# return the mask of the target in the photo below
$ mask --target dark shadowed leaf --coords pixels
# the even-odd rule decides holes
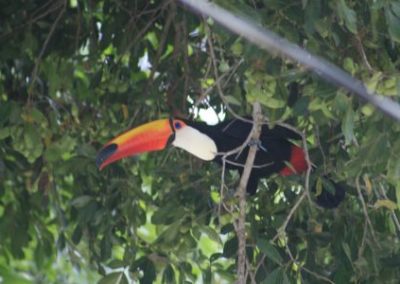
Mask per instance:
[[[275,246],[270,243],[269,242],[268,240],[260,239],[257,242],[257,246],[267,257],[268,258],[273,261],[277,264],[281,264],[281,263],[283,260],[277,249],[276,250]]]
[[[265,284],[289,284],[290,282],[287,276],[284,268],[279,268],[281,267],[277,268],[268,274],[266,278],[262,283]]]

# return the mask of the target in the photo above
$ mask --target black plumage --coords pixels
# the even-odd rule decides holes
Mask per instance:
[[[293,131],[281,126],[276,126],[271,128],[267,125],[263,125],[259,140],[258,150],[256,154],[254,165],[249,180],[247,188],[248,193],[253,194],[257,191],[258,180],[263,177],[267,177],[274,173],[278,173],[286,167],[287,163],[291,158],[291,148],[295,145],[288,140],[298,140],[302,137]],[[239,147],[246,141],[253,125],[250,121],[246,121],[237,119],[228,120],[213,126],[208,125],[202,122],[185,121],[189,126],[193,127],[212,138],[216,144],[219,153],[214,160],[216,162],[222,165],[223,154]],[[242,151],[230,155],[225,158],[225,166],[229,169],[236,169],[241,174],[249,152],[248,144]]]

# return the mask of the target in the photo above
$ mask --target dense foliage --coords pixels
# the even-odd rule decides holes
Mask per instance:
[[[317,167],[310,176],[313,181],[325,175],[347,184],[348,195],[337,210],[322,210],[305,198],[292,217],[289,213],[303,189],[304,176],[286,178],[274,177],[264,182],[256,196],[249,199],[247,221],[249,278],[258,283],[351,283],[395,283],[400,276],[399,210],[400,200],[400,128],[399,124],[294,63],[264,52],[215,24],[183,8],[176,1],[120,0],[2,1],[0,17],[0,283],[72,283],[77,282],[128,283],[128,278],[145,283],[187,283],[199,281],[206,283],[232,283],[236,276],[237,237],[232,223],[236,215],[228,210],[236,204],[232,194],[220,195],[221,169],[212,164],[202,162],[179,150],[173,149],[124,160],[99,173],[94,161],[96,153],[105,142],[129,127],[171,114],[198,119],[197,115],[205,111],[231,117],[233,112],[243,115],[251,114],[251,103],[257,100],[262,103],[264,115],[271,121],[284,121],[305,132],[311,159]],[[373,90],[400,102],[400,2],[383,0],[289,1],[267,0],[218,0],[218,4],[237,14],[247,17],[314,53],[330,60],[367,84]],[[228,172],[225,177],[226,187],[233,193],[238,177]],[[289,216],[286,231],[278,230]]]

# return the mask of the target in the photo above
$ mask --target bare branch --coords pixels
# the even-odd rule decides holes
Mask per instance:
[[[31,75],[31,79],[30,86],[28,92],[28,103],[30,103],[32,98],[32,94],[35,83],[37,79],[37,75],[40,64],[45,51],[46,51],[47,47],[48,44],[55,30],[65,11],[66,10],[67,2],[66,0],[65,0],[63,1],[62,2],[62,8],[59,13],[50,30],[38,56],[36,59],[35,65]]]
[[[251,272],[251,264],[249,260],[247,258],[246,261],[246,265],[247,269],[245,278],[246,280],[249,276],[250,278],[251,284],[256,284],[255,274],[252,270]]]
[[[237,273],[238,279],[237,283],[241,284],[246,282],[246,235],[245,230],[246,208],[246,189],[247,185],[252,169],[254,163],[257,150],[257,145],[251,145],[249,151],[248,156],[246,162],[240,181],[237,191],[237,194],[239,198],[239,216],[237,222],[238,250],[238,262]],[[253,106],[253,127],[250,136],[252,140],[258,140],[260,136],[263,119],[261,111],[261,107],[259,103],[255,102]]]
[[[362,239],[361,244],[358,251],[358,259],[361,259],[363,256],[364,251],[366,243],[366,238],[368,230],[368,223],[366,219],[365,218],[364,226],[363,235]]]
[[[360,98],[370,103],[387,115],[400,122],[400,105],[387,97],[379,96],[375,93],[367,89],[361,81],[354,78],[349,74],[326,60],[316,56],[280,37],[266,28],[261,27],[255,23],[233,14],[218,6],[205,0],[179,0],[182,4],[186,5],[197,12],[210,17],[231,31],[245,38],[259,47],[264,49],[274,54],[286,57],[308,68],[324,79],[331,83],[335,84],[346,89]]]
[[[304,199],[307,195],[307,192],[306,189],[298,199],[295,204],[291,209],[284,222],[278,230],[277,234],[276,234],[272,240],[273,242],[280,236],[285,233],[286,228],[291,219],[293,215],[296,211],[297,209],[303,201]]]
[[[374,71],[369,62],[363,46],[362,41],[359,35],[357,34],[355,37],[355,43],[356,47],[360,54],[363,62],[365,66],[368,70],[370,72]]]

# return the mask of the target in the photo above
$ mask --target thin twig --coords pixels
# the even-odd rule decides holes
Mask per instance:
[[[357,34],[355,37],[355,42],[357,50],[360,52],[362,60],[365,66],[368,70],[369,72],[373,72],[373,68],[371,66],[369,62],[363,46],[362,41],[359,35]]]
[[[365,220],[363,234],[363,235],[362,239],[361,244],[358,251],[358,259],[360,259],[363,255],[365,247],[366,242],[366,238],[368,230],[368,223],[366,219]]]
[[[266,257],[266,255],[264,252],[261,257],[261,258],[257,264],[255,268],[255,272],[256,274],[258,270],[261,266],[262,265],[264,264],[264,261]]]
[[[335,284],[335,282],[334,282],[328,278],[317,273],[305,267],[301,267],[301,271],[302,270],[306,272],[311,275],[312,275],[316,278],[322,280],[331,284]]]
[[[221,209],[222,205],[224,202],[224,197],[225,181],[225,177],[226,165],[225,160],[222,160],[222,166],[221,177],[220,194],[220,201],[218,207],[218,219],[221,215]],[[221,223],[220,221],[219,224]]]
[[[67,2],[68,1],[64,0],[63,3],[62,8],[59,13],[50,30],[38,56],[36,59],[35,65],[31,75],[31,79],[30,86],[28,92],[28,103],[30,103],[32,99],[32,94],[35,83],[37,79],[37,75],[40,64],[45,51],[46,51],[47,46],[55,30],[65,11],[66,10]]]
[[[274,164],[273,162],[269,162],[271,163],[267,163],[259,165],[253,165],[253,168],[259,168],[257,169],[264,168],[270,166]],[[224,161],[228,164],[233,165],[240,167],[245,167],[245,164],[235,162],[228,160]],[[217,155],[224,155],[227,153],[217,153]],[[246,144],[245,144],[246,146],[248,145]]]
[[[250,278],[251,284],[256,284],[255,274],[252,270],[251,272],[251,264],[248,258],[246,258],[246,269],[247,267],[246,272],[245,278],[246,280],[249,276]]]
[[[291,209],[284,222],[279,228],[277,233],[272,240],[273,242],[279,237],[283,234],[284,234],[287,227],[293,215],[296,211],[297,209],[303,201],[304,199],[307,195],[307,191],[305,190],[300,196],[293,207]]]

